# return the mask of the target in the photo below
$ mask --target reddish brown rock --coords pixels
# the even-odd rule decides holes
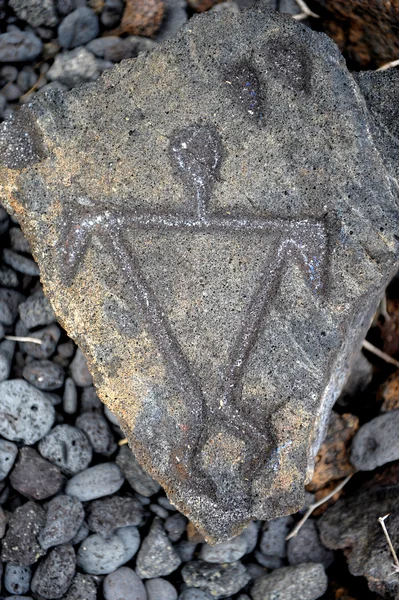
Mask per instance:
[[[380,386],[378,394],[379,399],[383,401],[381,408],[381,412],[386,412],[399,409],[399,370],[394,373]]]
[[[162,0],[127,0],[120,26],[111,32],[112,35],[119,35],[124,34],[137,35],[149,37],[153,36],[159,29],[163,19],[165,10],[164,4]]]
[[[221,1],[219,0],[187,0],[188,5],[194,10],[199,13],[208,10]]]

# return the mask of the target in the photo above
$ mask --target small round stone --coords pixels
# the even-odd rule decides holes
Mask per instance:
[[[38,543],[37,537],[45,522],[45,513],[41,507],[34,502],[30,501],[14,510],[9,519],[8,529],[6,535],[2,540],[1,555],[1,561],[8,562],[23,566],[28,566],[34,564],[45,552]]]
[[[73,579],[71,586],[69,587],[67,595],[64,598],[64,600],[97,600],[97,588],[91,576],[86,574],[76,573]]]
[[[292,566],[304,563],[321,563],[326,569],[332,564],[334,557],[334,553],[323,546],[320,540],[315,520],[310,518],[303,525],[295,537],[291,538],[288,542],[287,555],[289,564]]]
[[[161,520],[156,516],[147,537],[143,541],[141,547],[137,556],[136,567],[137,574],[142,578],[153,578],[167,576],[178,568],[182,560],[172,545],[163,527]]]
[[[164,527],[167,532],[169,537],[172,542],[177,542],[181,538],[185,531],[187,523],[187,519],[183,515],[179,513],[175,513],[175,514],[171,516],[166,519]]]
[[[264,529],[260,543],[260,549],[263,554],[267,556],[271,556],[279,558],[284,558],[286,555],[286,537],[292,525],[293,521],[292,517],[287,516],[285,517],[281,517],[270,521],[264,524]]]
[[[10,290],[2,288],[0,290],[0,322],[4,325],[9,326],[13,324],[18,314],[19,308],[25,299],[22,294],[14,290]]]
[[[74,537],[71,541],[72,545],[80,544],[83,541],[89,536],[90,532],[89,526],[88,525],[84,520],[80,528]]]
[[[160,578],[150,579],[151,580],[146,581],[145,586],[146,591],[148,600],[177,600],[178,595],[176,589],[171,583],[164,579]]]
[[[88,522],[90,529],[94,532],[107,537],[113,534],[117,528],[132,526],[136,526],[142,524],[143,514],[143,509],[141,505],[135,498],[127,497],[112,496],[112,497],[96,500],[90,504]]]
[[[197,587],[206,591],[213,597],[217,597],[224,598],[237,593],[249,582],[250,577],[242,563],[238,561],[233,563],[213,564],[198,560],[187,564],[183,568],[181,573],[186,584],[191,587]]]
[[[31,445],[42,439],[49,431],[55,419],[55,410],[49,399],[40,391],[25,381],[18,379],[0,382],[0,411],[3,416],[0,422],[0,435],[9,440],[16,441],[20,441],[27,445]]]
[[[112,536],[106,540],[98,534],[95,534],[90,536],[81,544],[77,553],[77,565],[86,573],[97,575],[101,575],[110,573],[114,571],[124,563],[125,551],[125,546],[121,538],[117,537],[116,535]]]
[[[65,17],[58,28],[58,43],[64,48],[71,49],[78,46],[82,46],[97,37],[99,32],[99,23],[97,15],[89,8],[85,6],[78,8]]]
[[[16,445],[12,442],[0,439],[0,481],[3,481],[7,476],[13,466],[16,459],[18,453],[18,449]]]
[[[362,426],[355,435],[352,444],[352,448],[350,460],[357,470],[370,471],[389,462],[399,459],[399,440],[398,436],[399,422],[399,410],[394,410],[378,416]]]
[[[16,335],[21,336],[26,336],[41,340],[41,344],[30,342],[24,342],[20,343],[20,348],[22,352],[26,352],[28,355],[41,360],[50,358],[54,353],[61,334],[60,328],[55,323],[42,329],[30,333],[20,319],[16,326]]]
[[[43,294],[43,292],[39,292],[29,297],[26,301],[21,303],[18,308],[21,320],[28,329],[31,329],[36,327],[49,325],[55,321],[55,316],[48,300]]]
[[[124,479],[120,470],[116,464],[112,462],[100,464],[85,470],[78,474],[68,481],[65,490],[67,494],[75,497],[83,502],[103,497],[117,492],[124,482]]]
[[[149,497],[157,493],[161,488],[158,482],[153,479],[141,466],[128,446],[124,445],[120,449],[117,456],[116,463],[120,468],[132,488],[142,496]]]
[[[42,500],[55,495],[61,488],[63,484],[63,479],[59,468],[55,465],[49,462],[40,456],[37,451],[29,447],[25,447],[20,449],[18,460],[10,476],[10,482],[13,488],[23,495],[34,500]]]
[[[74,475],[87,468],[91,461],[92,455],[92,449],[88,439],[80,429],[69,425],[63,424],[55,426],[48,435],[41,440],[38,448],[41,455],[59,467],[61,471],[68,475]]]
[[[71,363],[70,368],[72,377],[77,386],[84,387],[91,386],[93,382],[92,381],[92,377],[88,369],[87,365],[87,361],[82,351],[78,347],[76,353]]]
[[[103,585],[103,591],[105,600],[147,600],[147,595],[143,583],[133,570],[127,567],[122,567],[105,577]]]
[[[43,391],[51,391],[62,387],[65,375],[64,370],[60,366],[49,360],[44,359],[42,360],[36,360],[32,361],[25,366],[22,372],[23,377],[31,384]]]
[[[5,568],[4,581],[4,585],[7,591],[12,594],[24,594],[28,592],[30,588],[30,583],[32,575],[31,567],[26,566],[21,566],[10,563],[7,563]]]
[[[38,57],[42,49],[42,42],[33,32],[14,30],[6,33],[0,34],[0,62],[21,62],[33,60]]]
[[[211,547],[209,544],[203,544],[199,557],[209,563],[231,563],[237,561],[245,555],[247,548],[247,541],[240,535],[234,538]]]
[[[85,412],[76,419],[75,424],[78,427],[86,434],[93,448],[94,452],[108,456],[116,452],[117,446],[110,428],[106,419],[100,414],[92,412]]]
[[[40,273],[37,263],[32,259],[17,253],[9,249],[3,249],[3,259],[5,263],[16,271],[23,274],[34,276],[38,276]],[[8,94],[6,94],[6,100],[11,101],[16,100],[21,94],[21,92],[15,84],[9,84],[13,86]]]
[[[169,514],[167,510],[157,504],[153,503],[149,506],[150,511],[160,518],[164,520],[168,518]]]
[[[38,537],[40,545],[46,550],[51,547],[69,542],[76,536],[82,525],[84,517],[84,512],[83,505],[75,498],[65,495],[60,495],[50,501],[47,508],[46,520],[45,525]]]
[[[137,528],[132,526],[126,526],[128,527],[123,527],[116,530],[115,534],[118,538],[122,540],[125,550],[122,564],[124,564],[133,558],[137,552],[140,546],[140,535]]]
[[[63,398],[63,407],[64,411],[68,414],[74,414],[77,410],[78,399],[76,386],[72,378],[67,378],[65,381],[64,391]]]
[[[33,592],[49,600],[61,598],[67,591],[75,574],[76,564],[76,559],[74,550],[71,545],[62,545],[54,548],[42,562],[40,562],[32,580],[31,588]]]
[[[290,567],[283,567],[257,580],[250,591],[253,600],[274,600],[277,598],[280,600],[290,600],[297,598],[303,600],[316,600],[326,592],[328,580],[323,567],[321,564],[308,563]]]

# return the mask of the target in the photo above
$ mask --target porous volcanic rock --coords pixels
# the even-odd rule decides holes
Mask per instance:
[[[335,45],[327,38],[260,4],[242,13],[205,14],[195,17],[173,38],[151,52],[107,70],[98,81],[65,94],[55,89],[41,95],[0,128],[0,200],[19,220],[39,264],[44,288],[59,320],[85,353],[99,396],[116,415],[138,460],[165,488],[173,504],[189,517],[210,542],[221,541],[238,533],[251,518],[268,520],[298,510],[304,503],[304,483],[310,479],[315,456],[326,429],[330,409],[338,395],[386,285],[398,267],[398,184],[396,178],[395,137],[379,127]]]

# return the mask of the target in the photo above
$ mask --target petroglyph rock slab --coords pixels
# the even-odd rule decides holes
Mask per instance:
[[[60,321],[85,352],[100,397],[114,411],[138,459],[165,488],[171,501],[212,541],[221,541],[239,532],[249,519],[268,519],[294,511],[302,505],[304,481],[310,475],[332,403],[337,396],[385,286],[398,266],[398,186],[394,170],[396,163],[385,159],[395,138],[379,131],[360,91],[331,40],[260,6],[239,14],[215,14],[196,17],[174,38],[150,53],[106,71],[98,82],[64,94],[55,91],[38,97],[30,108],[22,109],[14,123],[5,123],[0,138],[3,166],[0,171],[1,201],[18,216],[38,261],[45,290]]]

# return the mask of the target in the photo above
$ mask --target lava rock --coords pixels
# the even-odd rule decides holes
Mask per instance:
[[[96,80],[100,74],[100,67],[98,62],[94,55],[81,46],[69,52],[65,52],[61,53],[56,56],[53,64],[48,71],[47,76],[50,81],[57,81],[70,88],[78,86],[78,85]]]
[[[297,535],[288,541],[287,552],[288,561],[291,566],[298,565],[302,563],[319,563],[323,564],[324,568],[328,568],[332,564],[334,557],[333,552],[325,548],[320,541],[316,523],[313,519],[308,519],[302,526]]]
[[[156,35],[156,40],[159,42],[163,41],[177,33],[182,26],[186,23],[188,19],[186,2],[183,0],[164,0],[165,10],[164,17],[160,29]]]
[[[37,58],[41,52],[43,45],[41,40],[33,32],[14,30],[6,33],[0,34],[0,62],[21,62],[33,60]]]
[[[11,514],[9,521],[9,527],[5,537],[2,542],[1,559],[4,562],[10,562],[19,566],[29,566],[35,563],[45,552],[38,542],[38,536],[45,522],[45,513],[39,505],[31,501],[18,508]]]
[[[257,580],[251,589],[251,596],[253,600],[273,600],[278,597],[281,600],[290,600],[297,598],[303,600],[315,600],[321,596],[326,592],[328,580],[323,567],[321,564],[310,563],[291,567],[283,567]]]
[[[168,575],[177,569],[181,563],[181,558],[173,547],[165,531],[159,518],[155,517],[149,533],[143,541],[136,559],[136,571],[140,578],[154,578]]]
[[[398,160],[394,138],[380,122],[330,39],[268,9],[261,3],[241,13],[201,14],[159,48],[105,72],[97,82],[69,93],[38,94],[12,121],[0,125],[0,202],[19,219],[38,261],[46,291],[59,317],[85,350],[100,396],[116,414],[140,463],[165,486],[173,503],[201,528],[210,542],[222,542],[240,531],[252,519],[270,519],[297,511],[304,503],[304,487],[326,429],[327,416],[340,391],[386,285],[398,267],[396,178]],[[160,3],[154,0],[150,25],[151,36],[161,19]],[[138,9],[131,18],[144,34],[147,23]],[[139,6],[137,0],[127,3],[119,34],[131,7]],[[72,174],[65,186],[65,171]]]
[[[145,588],[147,595],[147,600],[177,600],[178,595],[176,590],[174,586],[168,581],[164,579],[159,578],[147,580],[145,584]]]
[[[197,587],[209,592],[211,597],[222,598],[226,598],[231,595],[239,592],[249,581],[250,577],[245,568],[239,561],[233,563],[217,564],[210,564],[199,560],[188,563],[182,568],[182,576],[186,584],[192,587]]]
[[[54,427],[47,436],[40,441],[38,448],[41,455],[59,467],[64,474],[69,475],[74,475],[86,469],[90,463],[92,458],[92,450],[89,441],[83,432],[79,429],[70,425],[62,424]]]
[[[394,410],[376,417],[361,427],[353,439],[350,460],[356,469],[366,471],[370,471],[389,462],[399,459],[399,440],[397,435],[399,426],[399,410]]]
[[[49,399],[40,391],[23,380],[16,379],[7,381],[0,382],[0,411],[3,416],[0,422],[0,434],[7,439],[15,441],[21,441],[25,444],[30,445],[35,443],[43,438],[49,431],[55,419],[55,411]]]
[[[97,600],[97,589],[92,577],[86,574],[76,573],[68,590],[68,592],[64,598],[64,600]]]
[[[7,476],[13,466],[16,459],[18,453],[18,449],[16,445],[12,442],[0,439],[0,481],[3,481]]]
[[[44,360],[35,360],[27,363],[22,372],[23,377],[31,384],[40,389],[46,391],[51,391],[62,387],[65,375],[64,370],[60,366],[49,360],[42,359]]]
[[[38,27],[42,26],[51,27],[57,25],[58,21],[55,10],[54,0],[10,0],[9,4],[19,18],[25,21],[33,27]]]
[[[136,526],[142,524],[143,515],[143,511],[142,507],[138,501],[131,497],[125,497],[114,496],[107,498],[93,501],[90,505],[89,511],[88,524],[92,531],[106,537],[111,535],[119,528],[129,526]]]
[[[15,565],[9,562],[5,565],[4,581],[4,585],[7,591],[12,594],[16,594],[20,595],[29,592],[32,573],[30,567],[24,566]]]
[[[38,344],[30,342],[21,342],[20,345],[21,351],[26,353],[36,359],[46,359],[51,357],[54,353],[61,334],[60,328],[55,324],[53,324],[37,331],[31,332],[23,325],[22,321],[18,321],[16,328],[16,335],[23,336],[28,336],[42,341],[42,344]]]
[[[18,309],[21,304],[25,299],[23,295],[17,291],[4,289],[0,289],[0,322],[5,325],[11,325],[13,324],[18,313]]]
[[[110,428],[105,418],[101,414],[85,412],[76,419],[75,423],[76,427],[80,428],[87,436],[93,448],[94,452],[108,456],[116,452],[117,446]]]
[[[59,468],[41,457],[33,448],[25,447],[20,450],[17,463],[10,476],[10,482],[13,488],[23,495],[32,500],[42,500],[50,497],[56,494],[61,488],[63,484],[63,479]]]
[[[118,491],[122,485],[124,481],[123,475],[117,465],[112,462],[108,462],[91,467],[79,473],[70,479],[67,483],[65,490],[67,494],[75,497],[81,501],[88,501],[110,495]]]
[[[40,326],[51,325],[55,320],[54,313],[47,298],[43,295],[42,291],[34,294],[20,304],[18,308],[20,317],[25,326],[30,329]]]
[[[8,340],[3,340],[0,344],[0,381],[4,381],[8,379],[10,372],[15,350],[15,342]]]
[[[124,33],[129,34],[150,37],[156,33],[160,27],[163,19],[165,8],[162,0],[126,0],[125,9],[123,13],[121,24],[117,31],[120,34]]]
[[[89,8],[83,6],[68,14],[62,21],[58,29],[58,39],[59,43],[63,48],[70,49],[86,44],[98,36],[99,30],[99,24],[97,15]]]
[[[133,570],[127,567],[122,567],[105,577],[103,587],[103,591],[105,600],[147,600],[147,595],[143,584],[140,579]]]
[[[116,27],[120,20],[124,9],[124,4],[122,0],[105,0],[104,6],[102,11],[100,20],[103,25],[108,28]]]
[[[89,536],[90,532],[88,524],[84,521],[74,537],[71,541],[72,545],[80,544],[83,541]]]
[[[120,448],[116,459],[116,463],[119,467],[130,485],[136,492],[146,497],[150,497],[158,492],[162,488],[141,466],[128,446],[125,445]]]
[[[71,541],[77,534],[83,522],[84,516],[83,504],[75,498],[65,495],[60,495],[50,501],[48,505],[45,524],[38,537],[41,547],[46,550],[53,546],[64,544]]]
[[[32,580],[31,588],[34,593],[39,594],[44,598],[51,600],[61,598],[67,591],[75,574],[76,562],[75,552],[71,545],[61,545],[52,549],[47,556],[38,566]]]

